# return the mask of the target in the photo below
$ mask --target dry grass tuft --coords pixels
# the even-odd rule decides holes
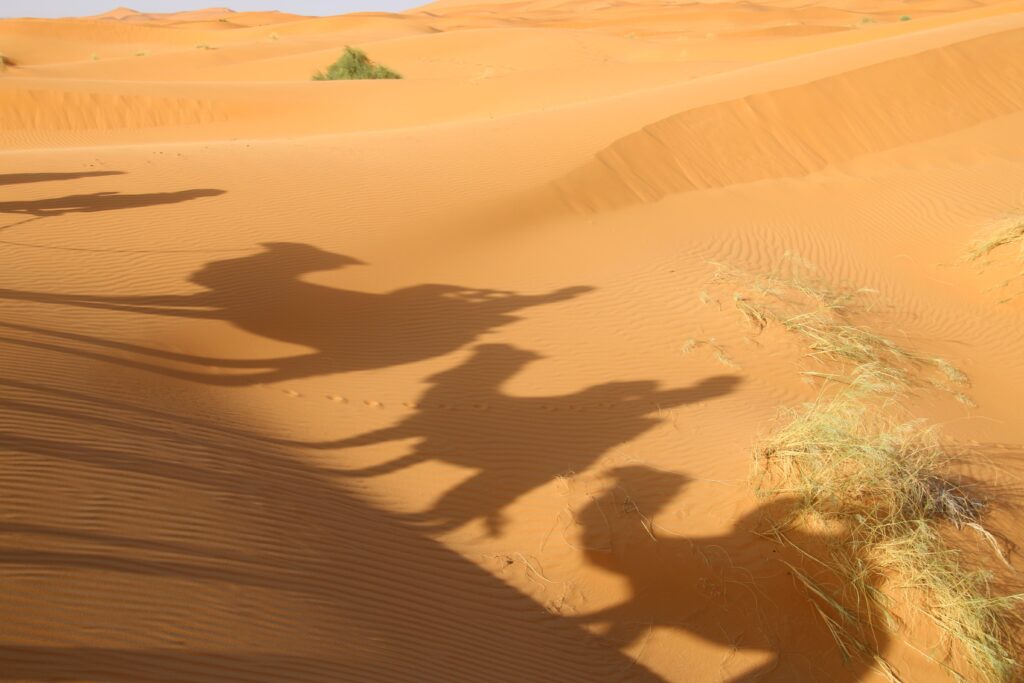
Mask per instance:
[[[1017,246],[1017,259],[1021,265],[1021,270],[1003,282],[1000,286],[1006,288],[1018,281],[1024,280],[1024,218],[1017,216],[1000,221],[989,230],[987,236],[974,242],[967,251],[967,259],[971,261],[978,261],[989,256],[992,252],[1008,246]],[[1024,285],[1020,290],[1007,297],[1003,302],[1009,301],[1024,294]]]
[[[882,394],[900,394],[917,387],[930,387],[949,392],[966,405],[974,405],[961,389],[969,384],[966,375],[945,359],[918,352],[856,322],[855,316],[872,311],[874,290],[864,289],[848,290],[836,289],[799,273],[808,267],[797,263],[796,273],[785,277],[778,273],[757,275],[715,263],[714,282],[734,285],[733,301],[740,314],[758,334],[773,323],[798,336],[808,348],[807,357],[819,363],[832,364],[836,371],[806,370],[805,376],[843,384],[857,384],[861,389]]]
[[[718,264],[714,281],[733,287],[733,301],[742,318],[758,333],[775,324],[798,338],[807,349],[807,357],[826,368],[803,371],[804,376],[826,381],[816,402],[783,412],[781,426],[755,447],[752,482],[758,497],[796,502],[769,534],[799,552],[813,571],[790,565],[794,577],[803,584],[845,657],[870,660],[893,681],[899,677],[881,655],[877,636],[898,626],[893,606],[904,605],[920,611],[938,627],[947,647],[941,662],[953,678],[964,679],[952,663],[963,662],[982,680],[1002,683],[1022,679],[1020,651],[1013,639],[1024,594],[996,595],[991,574],[974,568],[948,538],[959,531],[975,534],[994,550],[994,556],[1007,562],[997,539],[981,522],[991,500],[977,486],[954,477],[953,458],[935,430],[920,420],[904,419],[906,400],[917,387],[937,388],[969,401],[958,389],[968,384],[966,375],[945,359],[922,353],[877,332],[862,322],[872,310],[871,289],[837,289],[804,274],[810,266],[791,259],[784,263],[788,271],[757,275]],[[808,547],[807,538],[826,539],[826,548]],[[808,535],[797,532],[808,526],[830,533]],[[818,580],[822,574],[834,579],[835,588],[828,588]],[[1004,234],[987,251],[1009,242]]]
[[[682,353],[687,354],[691,353],[698,348],[706,347],[711,350],[716,361],[720,364],[731,369],[740,369],[740,365],[727,353],[724,347],[718,344],[714,338],[706,339],[700,339],[692,338],[686,340],[680,349]]]
[[[1009,682],[1024,674],[1014,649],[1013,628],[1024,594],[995,596],[990,573],[969,568],[962,554],[945,540],[943,528],[971,530],[990,543],[1002,559],[1002,550],[980,521],[989,501],[973,486],[960,482],[950,475],[952,458],[943,447],[936,430],[918,421],[896,422],[885,415],[896,409],[891,403],[880,407],[864,401],[856,391],[849,390],[786,414],[787,423],[755,448],[753,483],[759,497],[796,499],[795,511],[775,529],[777,539],[790,544],[785,529],[808,522],[842,530],[823,558],[812,557],[839,580],[840,589],[834,594],[799,571],[793,573],[827,609],[818,608],[846,656],[879,657],[872,647],[872,635],[882,625],[865,623],[864,615],[889,612],[897,591],[940,628],[951,650],[959,650],[983,680]],[[962,676],[950,667],[951,675]]]

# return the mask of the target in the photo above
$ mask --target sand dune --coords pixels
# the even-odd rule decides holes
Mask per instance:
[[[833,76],[804,85],[693,109],[657,122],[619,140],[597,154],[595,159],[569,175],[559,186],[571,201],[592,208],[612,208],[635,201],[654,201],[670,194],[777,178],[800,177],[863,156],[938,137],[1008,115],[1019,114],[1024,107],[1024,92],[1016,64],[1021,60],[1024,30],[1004,32]],[[942,80],[930,77],[941,72]]]
[[[1024,204],[1024,85],[1021,80],[1024,3],[962,0],[699,3],[445,0],[405,12],[316,17],[221,8],[162,15],[120,8],[91,18],[0,20],[0,381],[0,621],[0,681],[887,681],[877,660],[844,656],[810,591],[791,571],[809,561],[759,533],[785,502],[756,500],[749,485],[751,445],[776,424],[778,411],[818,396],[798,371],[819,368],[792,337],[773,327],[755,336],[734,311],[731,294],[710,282],[714,261],[761,272],[791,261],[807,262],[827,282],[878,292],[863,321],[964,369],[975,408],[926,389],[912,399],[914,415],[937,425],[966,454],[959,468],[1002,493],[987,518],[1019,570],[1020,518],[1013,504],[1024,470],[1024,426],[1018,414],[1024,371],[1024,304],[997,287],[1019,270],[1015,251],[997,250],[983,269],[961,259],[971,241]],[[898,605],[899,630],[877,630],[876,648],[904,681],[945,681],[944,648],[933,624],[907,601]],[[404,75],[403,80],[311,82],[350,43]],[[835,528],[802,533],[799,544],[816,549],[838,537]],[[984,543],[971,555],[1007,576]]]

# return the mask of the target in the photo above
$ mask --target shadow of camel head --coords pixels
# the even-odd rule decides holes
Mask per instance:
[[[645,515],[651,516],[661,511],[695,479],[685,474],[638,464],[615,467],[602,473],[614,481],[615,487],[632,497],[642,494]]]
[[[661,469],[657,469],[647,465],[637,464],[630,464],[616,467],[605,471],[604,475],[614,479],[618,483],[628,487],[632,485],[641,485],[645,483],[657,483],[676,490],[693,481],[693,478],[685,474]]]
[[[367,265],[363,261],[341,254],[330,252],[308,244],[288,242],[261,242],[262,252],[238,258],[211,262],[202,267],[189,278],[191,282],[213,289],[220,287],[227,281],[244,278],[256,278],[272,282],[292,279],[306,273],[333,270],[354,265]]]

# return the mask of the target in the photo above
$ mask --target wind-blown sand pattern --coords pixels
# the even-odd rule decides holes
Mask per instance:
[[[812,400],[820,389],[801,381],[802,347],[773,328],[755,338],[708,285],[714,260],[758,273],[797,257],[826,281],[878,290],[874,321],[916,350],[946,358],[970,375],[972,408],[944,395],[917,396],[914,410],[970,452],[962,473],[1005,494],[988,517],[1015,572],[1021,568],[1018,500],[1024,467],[1024,302],[992,290],[1021,269],[1008,247],[981,270],[962,256],[987,227],[1024,211],[1024,1],[951,0],[703,3],[444,0],[399,14],[365,13],[328,17],[218,9],[159,15],[121,8],[94,18],[0,20],[0,508],[0,681],[886,681],[878,661],[845,658],[791,567],[801,559],[758,532],[777,503],[757,502],[748,483],[752,445],[771,428],[778,409]],[[927,617],[902,604],[898,631],[879,631],[876,648],[904,681],[946,681],[946,651]],[[401,80],[312,82],[349,44],[403,75]],[[830,540],[824,530],[798,539],[813,548]]]

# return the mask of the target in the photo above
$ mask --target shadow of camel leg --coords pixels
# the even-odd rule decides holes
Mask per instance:
[[[339,476],[352,477],[373,477],[380,476],[395,472],[407,467],[412,466],[424,461],[425,459],[417,454],[409,454],[390,461],[369,467],[352,470],[344,470],[336,472]]]
[[[1,327],[62,339],[149,356],[199,365],[239,368],[262,368],[297,361],[307,355],[268,359],[225,359],[174,352],[133,344],[77,334],[4,322],[0,322]],[[19,341],[6,339],[3,340],[17,343]]]
[[[272,363],[285,363],[287,367],[243,374],[220,374],[186,371],[100,353],[39,342],[31,342],[19,339],[0,337],[0,342],[35,349],[43,349],[155,373],[172,378],[219,386],[243,386],[289,380],[309,374],[305,369],[292,364],[305,358],[320,358],[316,355],[293,357],[260,362],[262,366]],[[192,362],[190,355],[185,357],[186,362]]]

